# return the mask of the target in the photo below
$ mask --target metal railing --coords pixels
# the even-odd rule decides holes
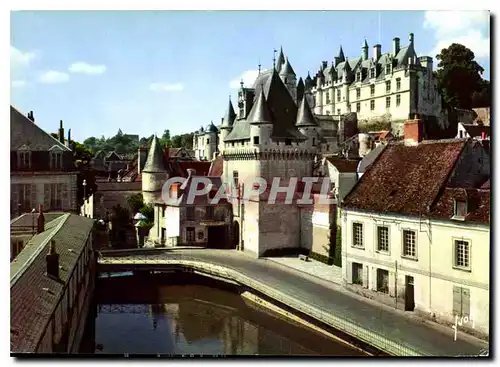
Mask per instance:
[[[103,265],[121,264],[136,265],[165,265],[174,264],[187,266],[203,272],[215,275],[232,280],[255,290],[275,300],[328,325],[335,329],[391,355],[400,356],[432,356],[427,353],[416,349],[401,342],[392,340],[379,331],[373,330],[352,320],[335,315],[330,311],[316,305],[312,306],[309,301],[302,298],[296,294],[288,294],[266,285],[256,279],[243,274],[241,269],[235,269],[228,265],[215,265],[194,256],[170,252],[165,252],[159,256],[158,253],[129,255],[108,257],[101,257],[98,262]]]

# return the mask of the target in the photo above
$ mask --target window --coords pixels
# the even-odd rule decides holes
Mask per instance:
[[[166,207],[162,207],[162,217],[166,217],[165,216]]]
[[[18,157],[18,161],[19,165],[18,165],[20,169],[26,169],[31,168],[31,152],[23,151],[25,152],[19,152]]]
[[[199,231],[198,234],[198,238],[199,240],[203,240],[204,238],[204,233],[203,231]]]
[[[372,111],[375,110],[375,100],[371,100],[370,103],[370,108]]]
[[[206,140],[206,144],[209,144],[210,139],[208,137]]]
[[[327,104],[330,103],[330,95],[329,91],[326,91],[326,102]]]
[[[388,270],[381,269],[377,269],[377,291],[380,292],[385,293],[389,293],[389,287],[388,289],[389,281],[389,274]]]
[[[312,138],[312,146],[315,146],[315,138]]]
[[[396,89],[398,92],[401,88],[401,78],[397,78],[396,81]]]
[[[370,85],[370,95],[373,96],[375,95],[375,85]]]
[[[386,81],[386,93],[390,93],[391,91],[391,81]]]
[[[363,247],[363,225],[360,223],[353,223],[353,247]]]
[[[469,242],[465,240],[454,240],[454,266],[465,269],[470,269],[470,251]]]
[[[400,106],[401,102],[401,95],[397,95],[396,98],[396,106]]]
[[[469,289],[463,287],[457,286],[453,286],[453,314],[459,316],[459,317],[470,316],[470,293]]]
[[[285,145],[291,145],[291,140],[290,139],[286,139],[285,141]]]
[[[377,250],[379,251],[388,252],[389,250],[389,232],[388,227],[384,227],[380,226],[381,227],[377,227]]]
[[[356,95],[357,99],[360,99],[360,93],[361,95],[360,90],[360,88],[357,88],[356,91]]]
[[[340,102],[341,100],[341,91],[339,90],[337,90],[337,102]]]
[[[63,209],[63,201],[62,199],[64,187],[66,185],[58,183],[60,184],[50,184],[50,208],[53,209]]]
[[[341,113],[341,109],[337,109],[337,115],[340,115]]]
[[[386,72],[385,70],[386,74],[390,74],[391,70],[391,65],[389,64],[387,65],[386,66]]]
[[[195,229],[193,227],[190,227],[186,228],[186,241],[189,242],[194,242],[195,240]]]
[[[186,220],[191,220],[189,221],[195,220],[195,208],[193,207],[187,207],[186,210]]]
[[[361,104],[362,103],[358,102],[356,104],[356,112],[357,112],[359,113],[361,109]]]
[[[361,76],[362,76],[361,72],[358,72],[356,78],[356,79],[358,82],[361,81]]]
[[[18,203],[23,211],[31,211],[33,205],[31,200],[32,198],[32,189],[31,184],[18,184]]]
[[[390,108],[391,104],[391,97],[386,97],[386,108]]]
[[[373,67],[370,71],[370,78],[375,78],[376,76],[376,69],[374,68]]]
[[[50,165],[52,169],[61,169],[62,167],[62,152],[51,152],[51,163]]]
[[[455,200],[454,205],[454,217],[461,218],[465,218],[467,214],[467,206],[465,201]]]
[[[253,143],[256,145],[260,144],[259,143],[259,136],[254,136],[253,139]]]
[[[239,176],[238,171],[233,171],[233,181],[236,188],[239,186],[238,176],[238,174]]]
[[[415,231],[411,230],[403,230],[403,256],[408,257],[415,258],[417,257],[416,248],[416,235]]]
[[[212,219],[214,215],[214,208],[211,206],[207,206],[206,209],[205,215],[205,219]]]
[[[363,265],[359,263],[353,262],[352,265],[352,283],[362,285],[363,283]]]

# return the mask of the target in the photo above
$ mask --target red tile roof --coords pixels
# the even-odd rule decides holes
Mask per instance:
[[[464,221],[477,222],[490,225],[490,190],[454,188],[445,188],[433,207],[431,211],[431,217],[446,219],[451,219],[454,214],[454,200],[462,200],[467,202],[467,215]]]
[[[396,213],[410,215],[424,215],[429,214],[429,210],[448,178],[467,141],[467,140],[452,139],[439,141],[425,141],[415,146],[407,146],[402,143],[390,143],[367,170],[358,183],[343,201],[343,208],[384,213]]]
[[[97,182],[97,190],[98,192],[107,191],[133,191],[142,190],[142,184],[140,181],[126,182],[118,182],[112,181],[114,182]]]
[[[220,155],[219,154],[211,163],[208,175],[211,176],[222,176],[223,172],[223,157]]]

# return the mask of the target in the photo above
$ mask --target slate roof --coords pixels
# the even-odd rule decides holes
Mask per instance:
[[[464,128],[467,132],[471,138],[476,138],[481,136],[483,132],[485,133],[487,137],[491,136],[491,127],[489,126],[485,126],[469,124],[462,124]]]
[[[148,154],[145,165],[142,172],[166,172],[165,168],[164,155],[162,147],[157,136],[155,135],[152,141]]]
[[[284,65],[280,70],[279,74],[282,75],[296,75],[288,59],[288,57],[286,57],[286,60]]]
[[[340,157],[326,157],[327,160],[341,173],[356,173],[360,160],[358,159],[347,159]]]
[[[343,205],[344,209],[350,209],[381,213],[395,213],[416,216],[430,214],[431,207],[440,192],[441,188],[445,185],[454,166],[461,154],[467,140],[452,139],[439,141],[425,141],[415,146],[407,146],[400,142],[396,143],[389,143],[374,162],[367,170],[350,193],[344,199]]]
[[[33,229],[33,219],[34,221],[35,231],[37,224],[38,212],[34,213],[34,214],[30,213],[26,213],[18,217],[11,221],[10,225],[11,233],[16,232],[25,232],[23,231],[31,232]],[[45,224],[46,226],[52,221],[58,218],[64,214],[63,212],[51,212],[45,213],[44,211]]]
[[[318,124],[309,106],[306,98],[302,98],[298,112],[297,117],[296,126],[301,127],[305,127],[318,126]]]
[[[257,84],[255,91],[255,96],[260,96],[262,90],[271,114],[271,118],[273,123],[273,128],[271,138],[276,139],[289,139],[301,141],[308,139],[299,132],[295,125],[297,114],[297,107],[293,99],[274,68],[272,68],[267,78],[260,75],[259,78],[266,81],[262,84]],[[234,123],[233,128],[224,141],[229,141],[244,140],[250,139],[250,127],[248,119],[240,119]]]
[[[282,47],[280,47],[280,51],[276,64],[275,68],[279,73],[282,67],[285,62],[285,59]]]
[[[296,87],[297,99],[298,101],[302,100],[303,96],[304,98],[305,91],[305,87],[304,82],[301,76],[298,81],[297,88]]]
[[[227,108],[226,114],[223,119],[223,122],[222,127],[232,127],[237,116],[235,112],[232,104],[231,99],[229,99],[228,110]]]
[[[213,123],[212,120],[211,122],[207,127],[205,130],[205,132],[219,133],[217,132],[219,132],[217,128]]]
[[[34,352],[49,319],[52,314],[57,303],[62,295],[62,291],[72,272],[90,234],[95,220],[72,214],[67,213],[53,221],[58,225],[50,228],[46,225],[45,231],[33,237],[28,244],[11,264],[11,312],[10,316],[11,324],[10,328],[11,352],[19,353],[28,352]],[[60,268],[60,281],[45,276],[46,268],[46,255],[50,246],[50,239],[56,240],[56,249],[60,256],[59,260]],[[25,268],[21,265],[31,260],[30,265]],[[34,254],[35,258],[30,259]]]
[[[56,146],[65,151],[71,151],[71,150],[51,135],[43,130],[26,116],[11,105],[10,108],[10,139],[11,151],[16,151],[24,145],[28,146],[33,151],[49,151],[52,147]]]

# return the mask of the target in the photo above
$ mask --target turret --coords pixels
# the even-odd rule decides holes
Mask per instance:
[[[236,118],[236,114],[233,107],[230,96],[229,98],[229,102],[225,117],[223,118],[222,123],[220,128],[219,141],[219,145],[218,149],[221,153],[224,149],[224,141],[226,137],[232,129],[233,127],[234,122]]]
[[[297,105],[298,105],[300,101],[301,101],[305,94],[305,86],[303,81],[301,77],[300,76],[297,86],[297,100],[295,101]]]
[[[295,102],[297,99],[297,91],[296,86],[297,84],[296,75],[289,61],[287,56],[284,64],[281,68],[279,75],[283,83],[287,88],[290,93]]]
[[[168,179],[168,174],[165,167],[164,156],[161,145],[158,138],[155,133],[148,154],[145,165],[141,173],[142,177],[142,190],[145,204],[152,204],[157,197],[160,196],[163,183]]]
[[[205,159],[210,161],[210,160],[214,159],[215,156],[218,151],[217,146],[218,148],[218,142],[217,140],[219,131],[215,125],[214,126],[213,121],[211,121],[211,122],[207,127],[205,131],[205,137],[204,135],[205,143]]]
[[[285,59],[282,46],[281,48],[280,46],[280,52],[277,60],[275,66],[276,71],[277,71],[279,74],[282,68],[285,63]]]
[[[364,61],[368,59],[368,47],[369,49],[367,42],[365,38],[362,48],[362,60]]]
[[[304,135],[308,137],[308,139],[306,143],[308,148],[315,147],[319,143],[318,126],[316,119],[311,111],[306,98],[303,98],[301,102],[299,107],[297,116],[296,125],[300,132]]]
[[[261,146],[265,144],[269,141],[272,132],[273,126],[272,115],[268,105],[267,104],[264,93],[264,88],[261,88],[260,93],[256,102],[250,111],[247,120],[250,125],[250,129],[251,143],[255,146]]]
[[[342,47],[341,45],[340,48],[339,53],[337,57],[335,57],[335,66],[338,66],[338,64],[345,61],[345,58]]]

